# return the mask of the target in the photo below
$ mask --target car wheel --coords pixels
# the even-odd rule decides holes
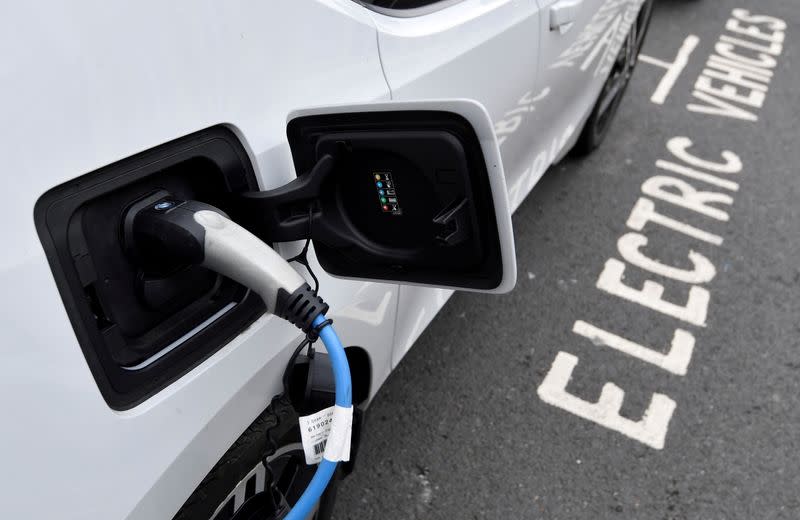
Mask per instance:
[[[602,142],[607,134],[614,117],[620,104],[636,64],[652,16],[653,0],[645,0],[640,9],[618,54],[609,76],[604,85],[592,111],[589,116],[574,149],[578,155],[585,155],[596,149]]]
[[[270,405],[235,442],[206,476],[172,520],[238,520],[242,518],[264,518],[262,506],[256,504],[262,495],[255,495],[267,491],[273,484],[291,506],[297,501],[316,471],[316,466],[306,465],[298,428],[297,415],[288,398],[281,396],[274,399]],[[310,520],[326,520],[330,518],[341,470],[338,469]]]

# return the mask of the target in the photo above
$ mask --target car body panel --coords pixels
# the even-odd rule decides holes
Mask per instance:
[[[296,177],[285,132],[287,119],[299,111],[326,105],[362,106],[374,102],[469,98],[484,106],[493,120],[512,208],[517,207],[541,174],[570,144],[563,139],[557,154],[539,155],[551,145],[540,136],[545,119],[526,119],[509,135],[504,119],[541,110],[542,103],[570,104],[556,95],[539,97],[545,85],[537,76],[548,62],[539,58],[547,7],[534,0],[465,0],[419,17],[400,18],[379,14],[349,0],[298,0],[276,3],[251,0],[217,3],[143,1],[124,5],[85,0],[61,4],[17,3],[1,21],[4,100],[1,104],[8,196],[0,211],[0,232],[6,241],[0,275],[6,297],[0,300],[4,358],[0,366],[1,404],[5,411],[0,455],[13,474],[1,489],[0,517],[25,518],[34,506],[38,517],[148,520],[171,517],[219,458],[280,390],[280,376],[300,334],[276,317],[264,316],[192,371],[140,405],[122,412],[112,410],[100,394],[72,329],[31,217],[36,200],[50,188],[151,147],[214,125],[225,124],[237,134],[249,153],[262,189],[278,187]],[[337,279],[325,274],[311,253],[310,260],[343,341],[367,350],[373,370],[370,398],[451,295],[449,290]],[[599,89],[593,82],[593,92],[586,91],[565,121],[585,118]],[[287,257],[299,251],[300,243],[277,247]],[[565,135],[559,122],[554,135]]]
[[[132,410],[114,412],[101,396],[73,332],[34,226],[33,209],[38,197],[53,186],[167,141],[213,125],[226,124],[238,134],[250,154],[262,188],[280,186],[295,177],[284,125],[291,110],[321,104],[370,102],[390,98],[377,51],[375,31],[367,10],[347,0],[286,2],[277,7],[271,3],[249,1],[221,4],[184,1],[117,4],[85,1],[66,4],[19,3],[2,21],[4,102],[0,103],[8,190],[12,193],[0,210],[0,231],[7,242],[0,267],[0,279],[7,297],[0,299],[4,359],[0,366],[4,415],[1,456],[13,473],[0,492],[0,517],[23,518],[32,514],[70,519],[170,518],[223,453],[280,390],[280,377],[300,334],[294,327],[272,316],[263,316],[234,340],[170,386]],[[390,344],[395,320],[397,285],[337,280],[326,275],[312,259],[344,342],[368,349],[376,389],[390,371]],[[299,247],[288,243],[280,248],[288,255]],[[292,53],[283,52],[286,42],[292,42]]]

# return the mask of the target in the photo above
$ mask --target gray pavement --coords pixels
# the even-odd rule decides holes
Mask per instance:
[[[514,216],[519,276],[517,288],[509,295],[493,296],[459,293],[452,298],[382,388],[370,408],[357,471],[341,485],[335,513],[336,519],[620,519],[800,519],[800,217],[798,210],[800,159],[800,9],[792,1],[659,0],[643,54],[671,61],[688,34],[699,36],[699,44],[662,106],[649,101],[665,71],[641,61],[607,141],[595,154],[582,160],[569,158],[549,171]],[[709,295],[705,327],[689,323],[598,289],[597,280],[609,259],[622,260],[616,241],[631,230],[626,224],[646,179],[669,173],[655,167],[656,159],[671,159],[665,143],[675,136],[691,137],[697,154],[712,157],[727,148],[742,158],[742,173],[720,176],[740,184],[735,193],[686,178],[696,189],[715,189],[733,197],[726,222],[657,200],[656,208],[674,219],[723,238],[720,246],[650,223],[641,231],[650,241],[642,251],[664,263],[691,269],[686,253],[691,249],[711,260],[716,276],[700,285]],[[788,23],[783,50],[756,123],[687,111],[693,87],[734,9],[744,5],[754,12],[780,17]],[[546,401],[537,394],[560,352],[579,358],[565,391],[589,403],[596,402],[606,382],[625,390],[620,415],[639,422],[656,392],[675,403],[661,450]],[[666,354],[676,327],[689,332],[696,341],[684,376],[571,332],[578,319]],[[648,278],[665,286],[664,299],[682,305],[688,298],[689,285],[627,265],[623,283],[638,289]]]

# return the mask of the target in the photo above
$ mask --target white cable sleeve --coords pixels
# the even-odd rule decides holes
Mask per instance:
[[[348,461],[350,457],[350,448],[352,432],[353,414],[353,406],[347,408],[335,405],[333,412],[333,420],[324,453],[324,458],[333,462],[340,461]]]

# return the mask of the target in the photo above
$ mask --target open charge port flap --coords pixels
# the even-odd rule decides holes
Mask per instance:
[[[430,111],[405,111],[401,112],[371,112],[298,117],[290,121],[287,130],[296,168],[300,175],[296,187],[319,185],[310,224],[306,224],[321,266],[329,273],[343,277],[489,290],[499,286],[503,273],[500,242],[491,187],[481,145],[470,122],[455,113]],[[318,167],[324,160],[331,163],[324,169]]]

